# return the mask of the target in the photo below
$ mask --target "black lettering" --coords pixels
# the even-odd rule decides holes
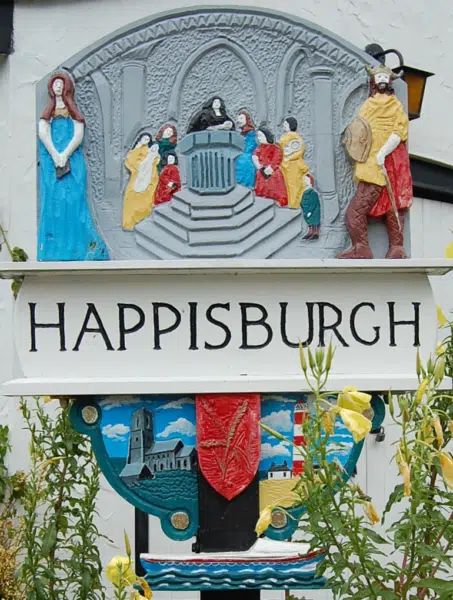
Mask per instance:
[[[375,345],[379,341],[380,337],[380,327],[374,325],[373,329],[375,333],[375,337],[371,340],[366,340],[360,336],[357,330],[355,321],[358,313],[361,308],[366,307],[370,307],[374,313],[375,311],[375,304],[368,302],[362,302],[357,305],[352,309],[350,317],[350,325],[351,333],[354,339],[358,342],[364,345],[369,346]]]
[[[291,342],[288,338],[286,330],[287,310],[288,302],[280,302],[281,311],[280,316],[280,323],[281,335],[283,343],[289,347],[294,348],[299,347],[299,342]],[[308,301],[306,304],[308,312],[308,335],[305,341],[301,342],[304,347],[308,346],[313,343],[314,331],[314,320],[313,316],[314,310],[314,303]]]
[[[197,341],[197,302],[189,302],[189,311],[190,333],[190,343],[189,350],[198,350]]]
[[[214,345],[206,341],[204,345],[205,349],[213,350],[225,348],[230,343],[232,336],[231,331],[227,325],[212,316],[213,311],[218,308],[224,309],[230,312],[230,303],[217,303],[209,306],[206,312],[207,321],[220,328],[225,332],[225,337],[224,341],[220,344]]]
[[[256,303],[239,303],[241,311],[242,337],[242,343],[239,349],[260,349],[269,345],[273,337],[273,332],[271,326],[265,321],[268,317],[268,313],[264,306]],[[248,326],[262,326],[267,332],[267,338],[265,342],[260,344],[252,345],[248,343]],[[247,313],[248,309],[255,309],[261,311],[261,317],[255,320],[249,320]]]
[[[138,306],[134,304],[128,304],[118,303],[119,315],[119,338],[120,344],[118,348],[119,351],[123,351],[126,350],[126,335],[129,334],[134,333],[141,329],[144,325],[145,321],[145,314],[143,310]],[[131,327],[126,327],[125,318],[125,314],[126,310],[131,310],[135,311],[138,315],[138,320],[136,324]]]
[[[349,345],[337,329],[340,325],[342,321],[342,311],[336,306],[328,302],[318,302],[319,310],[319,343],[318,345],[322,347],[326,345],[325,338],[325,331],[332,331],[340,342],[344,347],[348,347]],[[336,315],[336,320],[333,324],[327,325],[325,323],[325,308],[330,308]]]
[[[161,348],[160,339],[162,335],[169,333],[177,329],[181,322],[181,314],[176,308],[171,305],[167,303],[161,303],[157,302],[153,304],[153,312],[154,334],[154,350],[160,350]],[[163,329],[160,328],[160,323],[159,312],[162,307],[172,312],[175,317],[174,323],[168,327]]]
[[[58,323],[36,323],[36,303],[29,302],[30,316],[30,352],[37,352],[36,337],[36,329],[40,328],[45,329],[49,329],[54,328],[59,330],[60,347],[60,351],[66,351],[65,324],[65,303],[56,303],[58,308]]]
[[[88,309],[86,313],[85,319],[73,350],[78,352],[85,333],[100,333],[104,341],[107,350],[111,351],[115,350],[108,336],[107,332],[105,328],[98,312],[94,304],[92,303],[87,303]],[[91,316],[93,316],[97,324],[97,327],[88,327]]]
[[[413,326],[414,330],[414,341],[413,346],[420,346],[420,302],[411,302],[414,309],[414,320],[405,320],[395,321],[395,302],[388,302],[389,312],[390,336],[390,346],[393,347],[397,345],[395,339],[395,330],[396,326],[401,326],[405,325],[409,326]]]

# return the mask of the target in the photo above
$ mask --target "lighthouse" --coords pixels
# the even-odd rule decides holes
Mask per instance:
[[[294,423],[293,440],[294,444],[293,449],[293,461],[292,476],[295,477],[300,475],[304,470],[304,462],[302,454],[298,451],[298,447],[305,446],[306,442],[303,433],[303,424],[309,416],[309,410],[307,401],[306,400],[297,403],[294,413]]]

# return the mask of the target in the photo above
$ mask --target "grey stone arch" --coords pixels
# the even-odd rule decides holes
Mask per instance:
[[[344,91],[338,103],[338,116],[336,120],[338,129],[335,133],[341,136],[353,117],[360,107],[362,101],[366,99],[369,83],[367,75],[363,75],[353,80],[350,84]],[[351,108],[351,113],[345,113],[346,108]],[[354,97],[357,97],[357,101],[354,101]]]
[[[324,222],[330,225],[338,216],[340,211],[335,174],[335,151],[333,101],[333,79],[335,71],[323,57],[309,48],[296,43],[288,49],[281,63],[277,80],[277,103],[276,117],[277,125],[281,125],[286,115],[290,113],[293,108],[295,80],[297,70],[302,62],[307,62],[309,76],[311,80],[310,94],[311,114],[311,130],[309,134],[315,150],[314,161],[314,170],[316,174],[316,186],[321,196]],[[324,64],[315,64],[322,58]]]
[[[224,48],[232,52],[244,65],[249,73],[255,90],[256,114],[256,121],[259,123],[267,120],[268,111],[267,106],[267,95],[263,75],[256,64],[241,46],[225,37],[219,37],[202,45],[188,57],[182,65],[175,79],[169,100],[167,116],[170,121],[177,121],[179,116],[180,100],[185,79],[187,75],[200,59],[213,50]]]
[[[292,103],[294,95],[294,81],[295,73],[301,62],[305,61],[309,62],[311,58],[311,53],[310,48],[302,47],[298,42],[290,47],[283,58],[278,71],[276,86],[276,117],[275,128],[282,126],[285,117],[289,115],[292,109]]]

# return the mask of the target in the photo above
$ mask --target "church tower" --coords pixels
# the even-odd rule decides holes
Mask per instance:
[[[153,413],[145,408],[140,408],[132,413],[131,418],[131,428],[128,453],[127,464],[134,463],[141,463],[145,462],[145,458],[147,451],[154,445],[154,434]]]

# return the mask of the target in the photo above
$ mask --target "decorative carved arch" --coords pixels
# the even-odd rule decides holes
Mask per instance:
[[[231,51],[246,67],[254,84],[256,95],[257,122],[261,122],[267,119],[267,96],[263,77],[257,66],[250,57],[240,46],[226,38],[221,37],[211,41],[201,46],[186,59],[179,71],[176,77],[172,90],[168,106],[168,118],[171,120],[177,120],[179,111],[179,103],[183,85],[186,75],[197,62],[205,55],[214,49],[221,48],[225,48]]]
[[[304,57],[309,60],[311,53],[309,49],[301,46],[299,43],[294,43],[288,50],[282,60],[279,70],[277,79],[276,110],[276,126],[281,125],[287,113],[289,101],[292,95],[293,85],[293,81],[292,81],[296,67],[293,63],[293,60],[298,66],[299,60],[295,61],[294,60],[296,56],[301,55],[300,60]],[[287,86],[288,71],[291,64],[291,71],[289,85]]]
[[[339,108],[338,123],[340,123],[340,129],[337,133],[341,134],[345,129],[349,123],[343,122],[343,111],[346,104],[351,95],[361,87],[364,85],[368,85],[368,76],[364,75],[351,82],[351,83],[344,92],[341,97],[339,103]]]

